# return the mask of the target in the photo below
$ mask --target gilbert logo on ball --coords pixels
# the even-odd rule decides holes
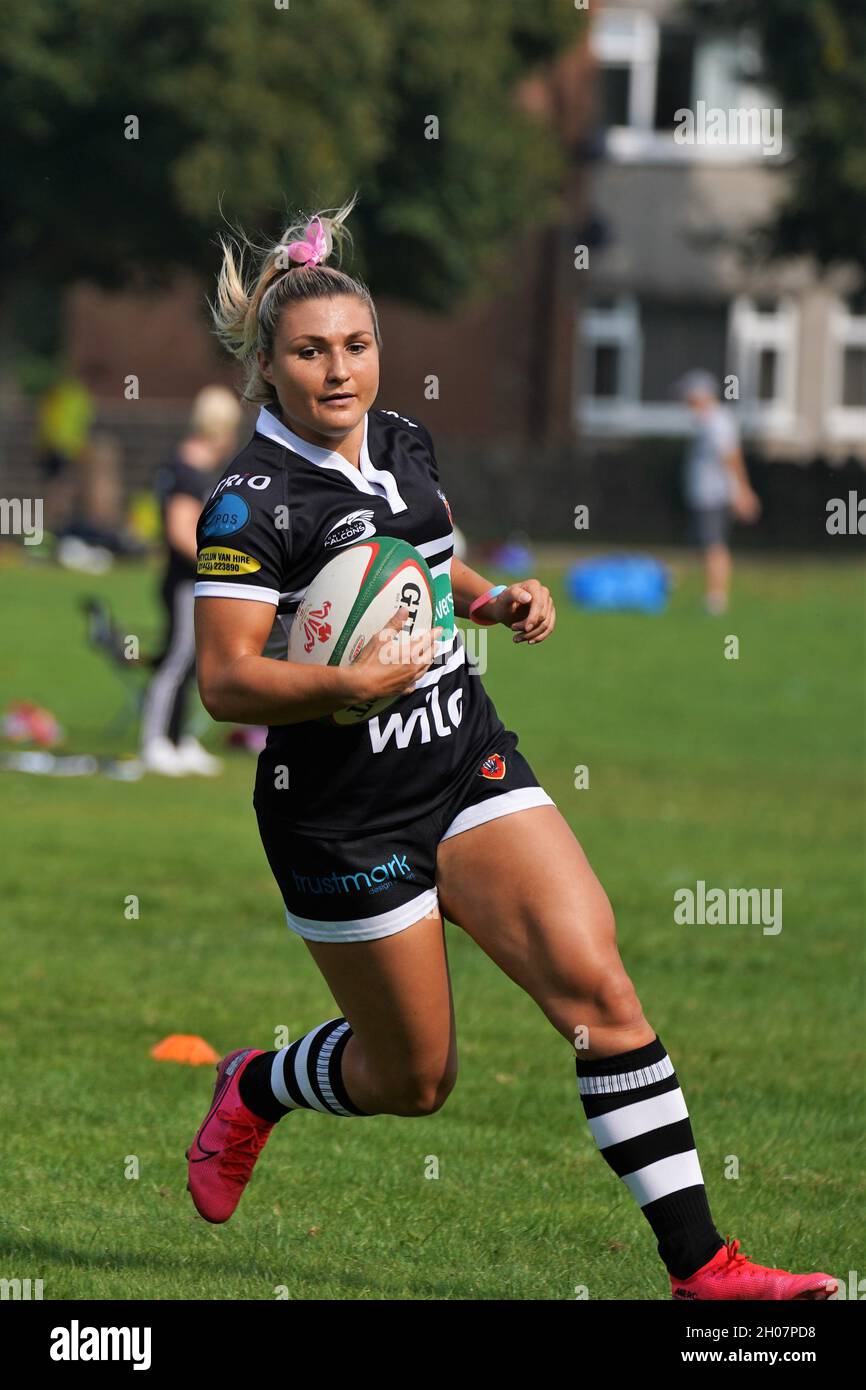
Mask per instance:
[[[401,606],[406,606],[409,614],[402,631],[416,635],[431,631],[434,601],[433,580],[423,556],[409,543],[392,537],[378,536],[342,548],[318,573],[307,588],[293,620],[289,634],[288,661],[346,666],[356,660],[365,646],[387,625]],[[367,721],[399,698],[395,695],[376,700],[367,700],[326,717],[330,722],[343,726]]]

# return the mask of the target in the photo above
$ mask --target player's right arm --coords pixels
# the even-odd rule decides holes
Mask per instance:
[[[195,608],[197,675],[202,703],[215,720],[274,725],[292,724],[318,718],[361,701],[406,693],[433,661],[433,633],[394,640],[408,613],[404,609],[365,647],[355,661],[346,667],[292,662],[262,655],[281,595],[297,587],[297,568],[293,560],[293,536],[287,523],[291,515],[284,474],[258,471],[265,466],[254,453],[248,461],[256,467],[256,487],[250,486],[249,474],[230,472],[218,486],[198,521],[197,535],[198,557]]]
[[[263,602],[242,602],[228,597],[197,597],[195,615],[198,684],[204,706],[215,720],[255,724],[283,725],[314,719],[364,700],[407,693],[433,661],[433,632],[400,641],[398,636],[409,610],[401,608],[381,632],[366,645],[355,662],[347,666],[308,665],[261,656],[273,624],[274,606]]]

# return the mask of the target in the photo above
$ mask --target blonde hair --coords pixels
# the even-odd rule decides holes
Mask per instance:
[[[207,438],[220,438],[239,427],[241,419],[241,409],[235,395],[229,388],[219,385],[210,385],[201,389],[195,397],[191,410],[190,427],[194,434]]]
[[[248,369],[242,398],[268,406],[278,403],[275,388],[263,378],[255,354],[260,348],[267,358],[271,358],[275,333],[282,311],[287,305],[307,300],[344,295],[360,298],[371,314],[376,345],[381,351],[382,343],[376,310],[367,286],[336,267],[320,263],[311,267],[288,259],[288,243],[303,240],[307,226],[315,218],[319,218],[326,243],[325,259],[331,256],[335,246],[341,260],[344,242],[352,238],[345,222],[357,199],[357,193],[338,209],[324,210],[292,223],[283,233],[277,246],[256,246],[242,231],[220,239],[223,257],[217,283],[216,302],[209,305],[219,341]],[[245,264],[246,252],[254,258],[254,271],[248,276]]]

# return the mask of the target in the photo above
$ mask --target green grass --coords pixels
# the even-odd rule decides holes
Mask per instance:
[[[302,942],[286,932],[251,810],[253,759],[233,753],[220,783],[41,778],[4,772],[3,1043],[2,1277],[43,1278],[46,1298],[270,1299],[281,1284],[293,1299],[570,1299],[583,1284],[593,1299],[667,1299],[669,1289],[647,1224],[593,1145],[577,1096],[572,1052],[529,1000],[454,925],[447,928],[458,1023],[460,1080],[443,1110],[420,1121],[384,1116],[352,1123],[302,1111],[278,1126],[233,1222],[213,1229],[197,1218],[185,1189],[184,1151],[209,1100],[213,1072],[152,1062],[147,1049],[171,1031],[201,1034],[220,1052],[243,1043],[269,1047],[277,1024],[300,1033],[338,1011]],[[540,648],[513,647],[504,631],[490,633],[487,687],[543,783],[568,817],[616,908],[621,952],[649,1017],[671,1054],[687,1098],[716,1223],[760,1262],[840,1274],[862,1267],[862,1020],[864,757],[864,574],[851,563],[740,563],[731,615],[714,620],[700,612],[696,574],[685,566],[669,612],[659,617],[582,614],[564,600],[560,575],[545,575],[558,597],[558,633]],[[121,752],[125,739],[105,733],[122,695],[112,672],[84,648],[76,603],[82,592],[105,591],[129,630],[154,635],[153,573],[133,566],[96,581],[13,560],[0,572],[6,626],[1,699],[33,698],[56,711],[73,751]],[[782,887],[785,926],[772,938],[754,926],[674,926],[673,891],[703,878],[709,885]],[[723,637],[739,635],[740,660],[724,660]],[[575,765],[589,766],[590,790],[574,790]],[[427,1156],[439,1159],[439,1180],[424,1179]],[[126,920],[124,902],[139,897],[140,919]],[[141,1164],[137,1181],[123,1176],[129,1154]],[[731,1154],[739,1159],[739,1178],[724,1177]]]

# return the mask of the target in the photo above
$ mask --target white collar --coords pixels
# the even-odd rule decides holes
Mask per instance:
[[[393,514],[407,509],[407,505],[401,497],[393,474],[388,470],[376,468],[370,458],[368,447],[369,413],[364,414],[364,433],[360,453],[360,468],[356,468],[340,454],[313,444],[294,433],[282,421],[262,405],[256,424],[257,432],[282,445],[317,466],[334,469],[342,474],[360,491],[369,495],[381,495],[383,490]]]

